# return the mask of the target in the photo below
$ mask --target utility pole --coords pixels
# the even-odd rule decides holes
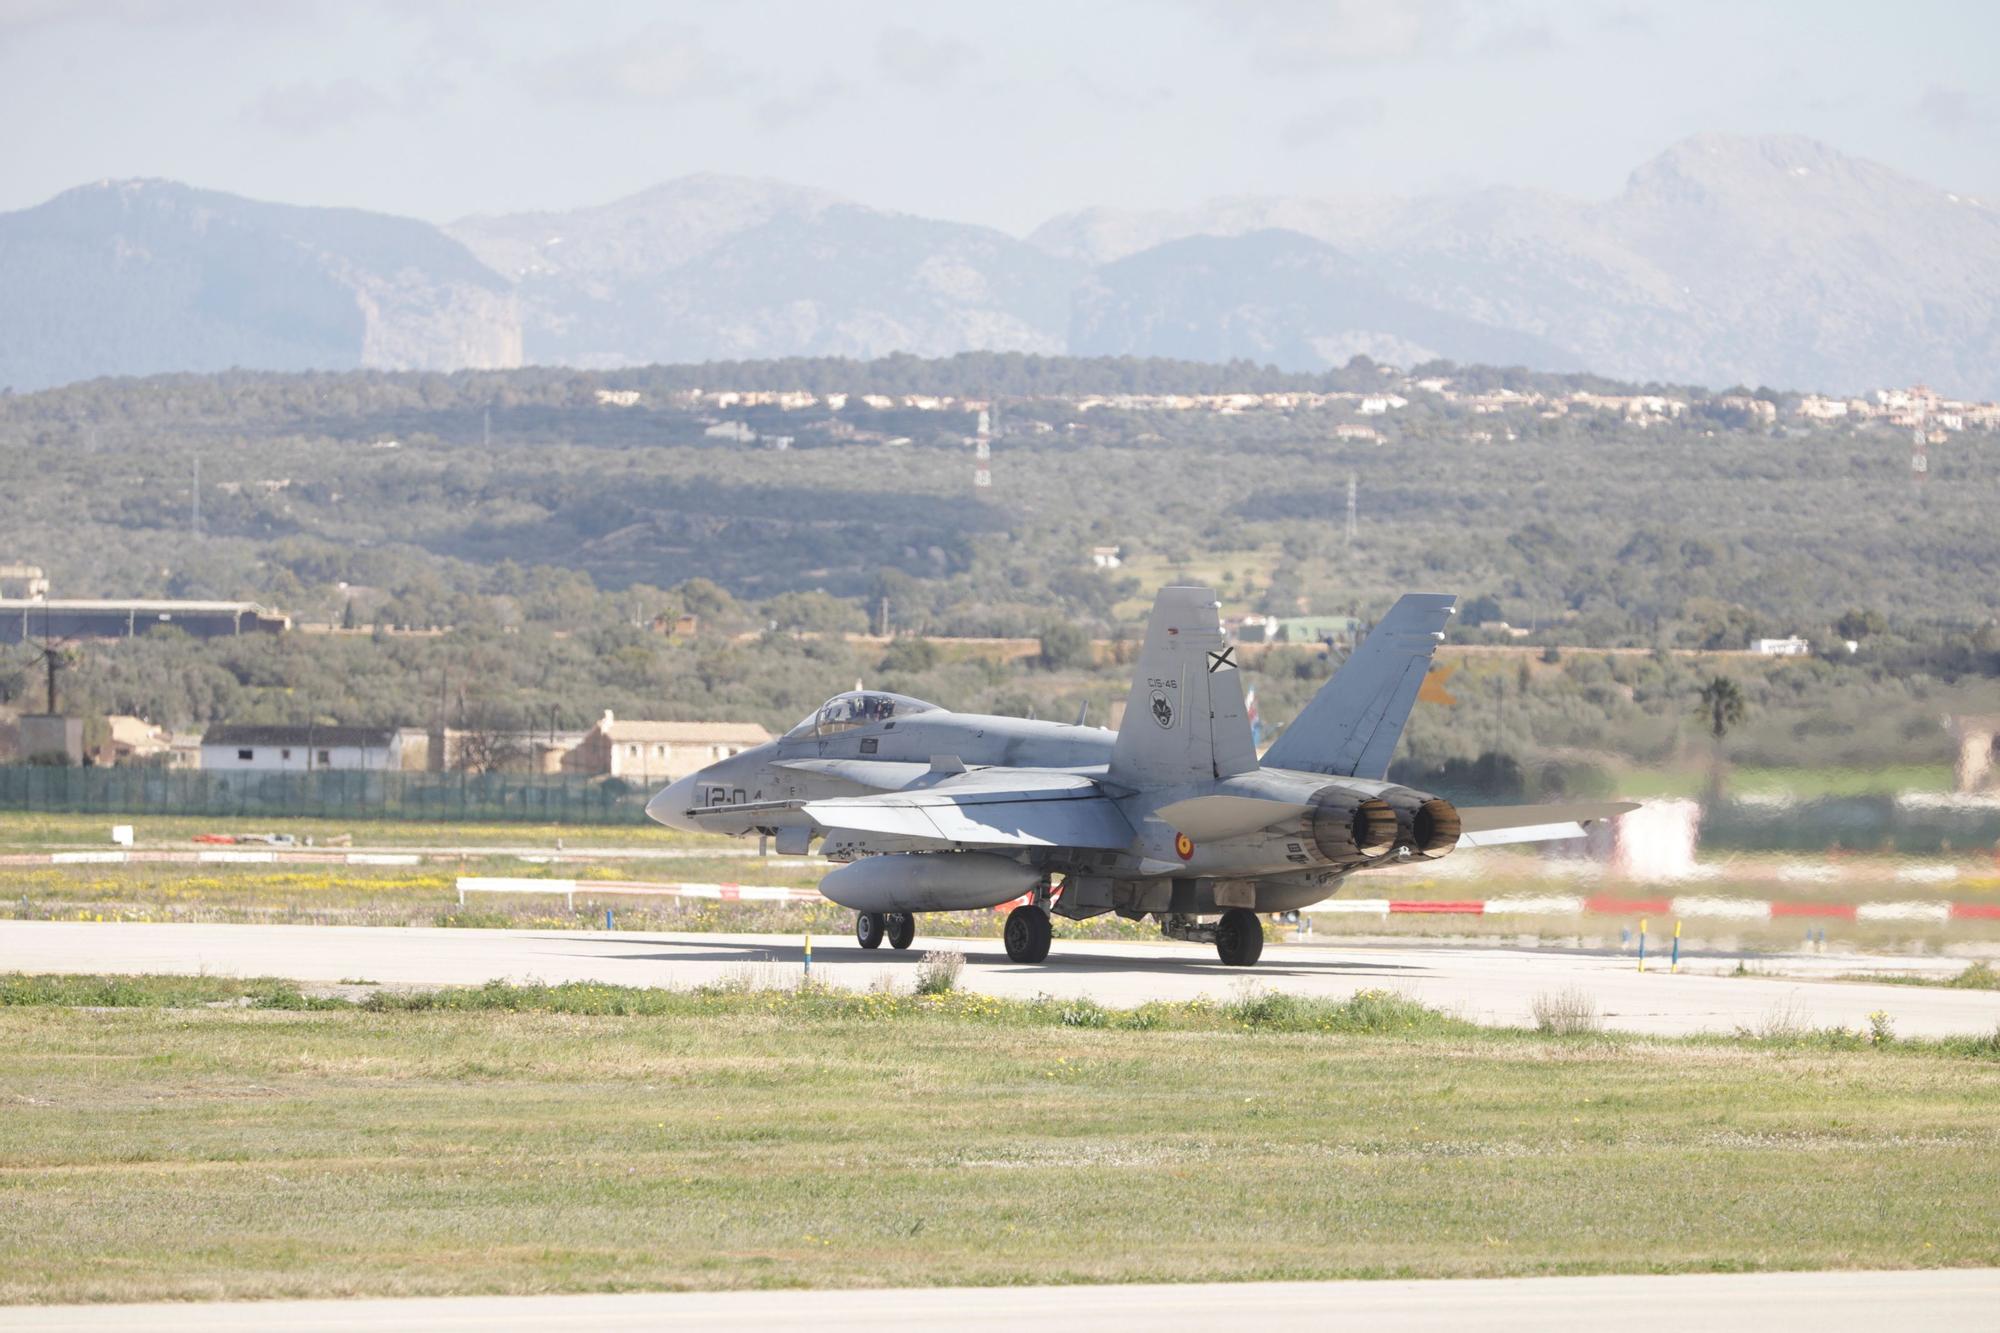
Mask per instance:
[[[1358,532],[1358,473],[1351,471],[1348,481],[1345,537],[1347,546],[1351,548],[1355,543]]]
[[[201,487],[199,455],[193,458],[193,472],[191,510],[191,525],[193,537],[199,538],[202,534],[202,522],[200,502]]]

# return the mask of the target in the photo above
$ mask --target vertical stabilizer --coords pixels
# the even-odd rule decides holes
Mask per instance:
[[[1109,765],[1110,780],[1138,785],[1170,785],[1233,775],[1258,768],[1245,708],[1240,673],[1220,627],[1219,604],[1207,588],[1171,587],[1161,589],[1151,615],[1128,702]]]
[[[1317,693],[1264,756],[1265,766],[1372,779],[1383,778],[1454,606],[1453,595],[1409,594],[1402,596],[1328,682]]]

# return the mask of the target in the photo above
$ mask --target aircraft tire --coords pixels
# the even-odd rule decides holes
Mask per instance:
[[[914,913],[886,913],[884,917],[887,941],[895,950],[906,950],[912,945],[915,932]]]
[[[1050,950],[1052,939],[1052,928],[1048,914],[1041,908],[1031,905],[1015,907],[1008,917],[1004,929],[1004,940],[1008,957],[1015,963],[1038,963],[1045,960]]]
[[[1224,912],[1217,926],[1216,945],[1221,962],[1231,966],[1252,966],[1260,959],[1264,939],[1261,921],[1253,911],[1238,907]]]
[[[874,950],[882,943],[885,933],[885,922],[883,913],[857,913],[855,932],[857,941],[863,949]]]

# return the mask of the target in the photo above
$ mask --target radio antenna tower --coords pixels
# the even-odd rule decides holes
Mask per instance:
[[[981,409],[978,414],[977,431],[974,440],[975,462],[973,482],[976,489],[990,488],[991,482],[990,464],[992,431],[990,407]]]
[[[1351,471],[1348,479],[1345,536],[1347,546],[1351,548],[1355,543],[1358,533],[1358,473]]]

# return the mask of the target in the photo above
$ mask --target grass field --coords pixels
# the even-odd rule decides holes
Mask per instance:
[[[257,815],[216,817],[0,812],[0,851],[43,850],[53,847],[107,848],[113,824],[131,824],[139,847],[188,846],[198,834],[283,833],[327,847],[347,837],[358,847],[554,847],[558,841],[570,848],[609,847],[658,849],[744,847],[742,840],[688,833],[654,824],[602,825],[332,819]]]
[[[1906,764],[1856,768],[1776,768],[1732,765],[1727,774],[1727,791],[1737,797],[1785,798],[1800,801],[1831,797],[1896,795],[1905,792],[1951,792],[1954,776],[1950,764]],[[1708,784],[1709,774],[1705,768],[1630,769],[1620,773],[1617,780],[1618,796],[1627,799],[1698,796]]]
[[[0,996],[0,1301],[29,1301],[696,1288],[1889,1267],[2000,1263],[2000,1063],[1991,1043],[1871,1046],[1857,1035],[1769,1044],[1484,1033],[1389,997],[1315,1006],[1266,998],[1118,1014],[1086,1005],[777,992],[474,991],[360,1008],[159,1007],[208,1003],[307,1004],[285,987],[214,980],[44,982],[12,978]]]

